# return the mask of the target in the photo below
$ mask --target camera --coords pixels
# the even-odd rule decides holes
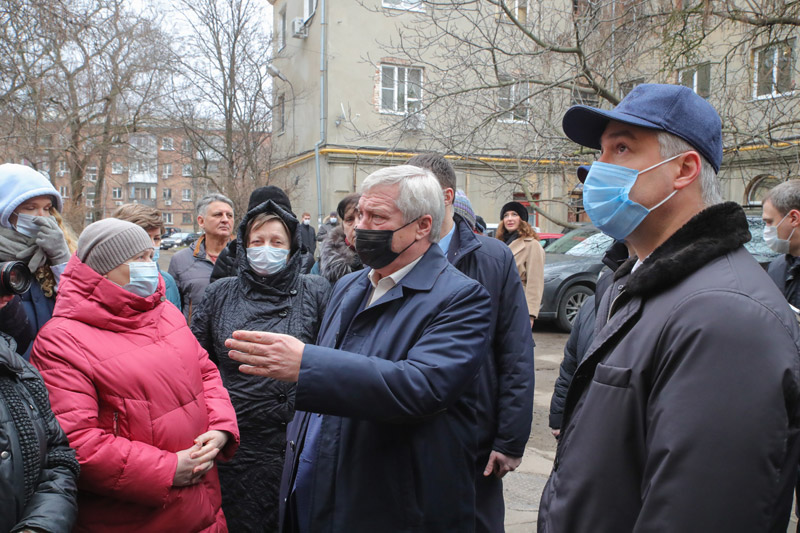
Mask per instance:
[[[7,262],[0,262],[0,296],[17,295],[21,295],[28,291],[33,280],[33,275],[25,264],[19,261],[11,261]]]

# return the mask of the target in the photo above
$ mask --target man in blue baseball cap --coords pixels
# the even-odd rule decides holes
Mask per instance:
[[[570,107],[563,119],[564,133],[575,142],[602,151],[584,177],[584,206],[593,223],[608,235],[628,241],[640,259],[632,258],[618,269],[598,308],[595,339],[578,367],[566,397],[558,450],[539,510],[539,532],[632,531],[786,531],[800,448],[800,332],[794,317],[768,276],[742,245],[751,239],[745,214],[737,203],[721,201],[716,175],[722,160],[721,121],[713,106],[684,86],[646,84],[637,86],[614,110],[581,106]]]

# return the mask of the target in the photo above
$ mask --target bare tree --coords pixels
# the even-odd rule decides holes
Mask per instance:
[[[267,70],[270,63],[270,41],[263,29],[265,15],[262,2],[255,0],[182,0],[181,7],[192,33],[185,40],[178,56],[182,75],[176,78],[176,106],[181,126],[193,146],[200,177],[209,181],[211,186],[233,199],[237,213],[245,212],[251,190],[265,183],[265,172],[269,168],[271,149],[270,143],[271,99],[269,91],[271,78]]]

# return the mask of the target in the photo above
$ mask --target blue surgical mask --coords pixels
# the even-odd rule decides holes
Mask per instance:
[[[17,220],[15,226],[15,230],[20,233],[29,237],[36,237],[42,228],[34,222],[37,218],[36,216],[25,214],[17,213]]]
[[[158,247],[154,247],[153,250],[153,256],[152,261],[155,263],[157,263],[160,256],[160,248]]]
[[[275,248],[268,245],[263,246],[247,248],[247,258],[252,269],[258,274],[262,276],[271,275],[280,271],[286,267],[289,250],[280,248]]]
[[[675,190],[663,200],[649,209],[629,199],[629,193],[639,176],[684,154],[678,154],[641,171],[609,163],[594,162],[591,166],[585,181],[583,191],[583,206],[593,224],[606,234],[617,240],[624,240],[633,232],[649,213],[662,205],[678,192]]]
[[[147,297],[153,294],[157,290],[159,276],[157,267],[155,263],[150,260],[145,262],[133,262],[128,264],[130,280],[128,284],[124,285],[123,288],[141,297]]]

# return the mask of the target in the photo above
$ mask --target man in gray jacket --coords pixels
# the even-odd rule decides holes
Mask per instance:
[[[565,134],[578,144],[602,150],[584,183],[584,206],[592,221],[603,231],[630,244],[641,260],[629,260],[614,273],[615,281],[598,308],[595,338],[576,372],[566,398],[560,440],[551,476],[544,490],[539,513],[539,532],[628,531],[786,531],[800,447],[800,332],[792,314],[768,276],[742,245],[751,238],[743,209],[733,202],[721,203],[716,175],[722,160],[721,122],[713,107],[687,87],[645,84],[636,87],[613,111],[574,105],[562,120]]]

